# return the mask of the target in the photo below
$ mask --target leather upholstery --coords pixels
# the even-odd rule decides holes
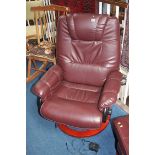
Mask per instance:
[[[63,78],[63,74],[61,68],[57,65],[55,65],[55,66],[49,69],[48,72],[47,71],[44,75],[37,83],[32,89],[32,90],[35,94],[43,99],[45,99],[45,98],[48,94],[50,92],[56,88],[62,80]]]
[[[89,86],[81,84],[77,84],[64,81],[62,81],[62,82],[58,88],[56,89],[54,93],[47,98],[40,110],[42,115],[46,117],[48,116],[48,119],[53,120],[60,123],[69,124],[76,127],[89,128],[94,128],[98,127],[99,128],[102,122],[102,113],[98,110],[97,106],[100,93],[100,88],[98,88],[94,86]]]
[[[117,19],[109,16],[104,15],[82,14],[72,14],[74,15],[63,16],[59,19],[57,39],[57,62],[61,67],[63,71],[64,78],[66,81],[85,84],[99,86],[103,86],[107,76],[111,71],[119,70],[120,54],[120,42],[119,27],[119,23]]]
[[[117,94],[118,94],[120,87],[121,82],[120,84],[120,82],[122,78],[122,74],[120,72],[116,71],[115,72],[111,72],[107,79],[101,94],[101,96],[99,102],[99,106],[98,104],[100,111],[103,111],[103,108],[111,106],[112,104],[116,102],[117,98]]]
[[[33,92],[40,97],[43,103],[41,107],[41,113],[46,119],[53,120],[57,122],[78,127],[87,128],[99,128],[102,122],[102,114],[103,108],[111,105],[116,102],[118,92],[120,87],[121,73],[119,72],[120,54],[119,22],[115,17],[111,17],[107,15],[81,14],[71,14],[66,16],[62,16],[59,18],[57,34],[57,50],[56,54],[57,60],[57,65],[51,68],[41,79],[33,88]]]
[[[114,119],[113,119],[112,123],[113,121],[113,127],[115,135],[116,133],[117,143],[117,148],[119,155],[129,155],[129,115],[126,115],[128,116],[118,117]]]

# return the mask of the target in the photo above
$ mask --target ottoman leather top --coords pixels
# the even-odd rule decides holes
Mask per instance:
[[[130,154],[129,153],[129,115],[124,116],[118,117],[113,119],[112,123],[114,131],[114,132],[116,135],[118,142],[119,147],[121,147],[118,149],[121,149],[121,152],[126,155]]]

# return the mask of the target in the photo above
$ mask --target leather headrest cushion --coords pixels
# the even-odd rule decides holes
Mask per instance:
[[[104,29],[105,26],[108,18],[106,17],[108,16],[103,16],[92,14],[90,15],[86,13],[81,16],[80,15],[80,14],[67,15],[67,23],[70,35],[73,40],[93,41],[99,41],[101,40]]]

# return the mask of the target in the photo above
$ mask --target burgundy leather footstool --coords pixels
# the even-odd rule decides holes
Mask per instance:
[[[116,146],[118,155],[129,155],[129,115],[125,115],[127,116],[121,116],[113,119],[112,121],[112,125],[114,133],[116,137]]]

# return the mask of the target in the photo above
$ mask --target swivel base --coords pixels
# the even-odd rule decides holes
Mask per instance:
[[[71,136],[79,138],[83,138],[92,136],[96,135],[102,131],[106,128],[108,124],[110,119],[110,115],[109,115],[105,123],[104,121],[99,129],[93,129],[82,131],[80,131],[74,130],[70,128],[66,125],[62,124],[58,124],[58,126],[62,132],[63,131],[66,135],[67,134]]]

